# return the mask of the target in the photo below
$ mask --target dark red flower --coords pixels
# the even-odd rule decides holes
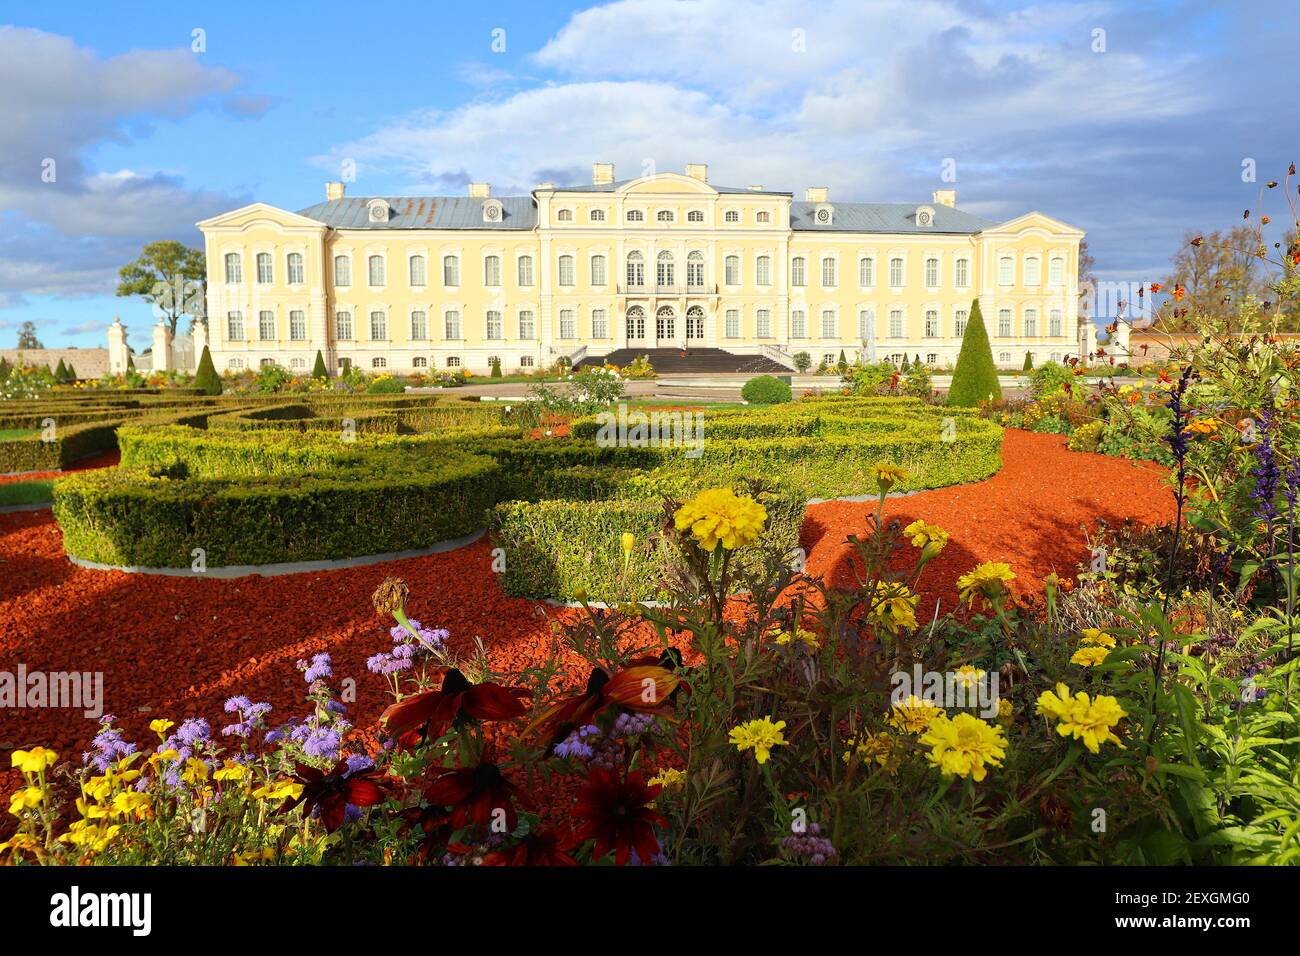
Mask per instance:
[[[452,668],[445,673],[441,689],[428,691],[398,702],[387,708],[380,720],[387,731],[399,735],[414,728],[423,727],[429,736],[441,736],[452,723],[460,719],[499,720],[521,716],[528,711],[523,701],[531,697],[531,691],[517,687],[507,687],[491,682],[471,685],[458,669]]]
[[[494,866],[578,866],[577,861],[569,852],[575,844],[574,837],[568,831],[556,830],[541,830],[529,834],[509,848],[489,853],[483,860],[483,865]]]
[[[596,839],[591,860],[598,860],[614,849],[616,865],[625,865],[634,848],[643,863],[649,863],[661,850],[654,832],[654,825],[667,826],[666,820],[648,805],[660,792],[661,786],[647,784],[644,774],[639,771],[630,771],[625,776],[613,769],[595,768],[579,793],[575,813],[583,823],[576,834],[579,840]]]
[[[558,701],[541,712],[524,731],[525,736],[534,733],[551,736],[550,747],[564,739],[575,727],[590,724],[598,715],[611,706],[620,706],[630,711],[655,714],[669,705],[682,680],[664,664],[674,662],[667,653],[659,659],[643,658],[631,662],[611,677],[603,668],[592,668],[585,690],[579,695]]]
[[[485,759],[476,766],[464,768],[432,769],[429,783],[423,793],[427,804],[450,808],[452,829],[459,829],[469,824],[487,826],[495,821],[494,815],[501,811],[507,832],[516,829],[518,817],[513,802],[517,800],[524,807],[533,808],[533,803],[517,786],[504,776],[497,765]]]
[[[336,830],[345,820],[347,806],[365,807],[374,805],[384,800],[384,792],[378,780],[379,772],[372,767],[349,774],[347,760],[340,760],[329,773],[303,764],[297,765],[294,779],[304,787],[299,797],[289,799],[281,808],[281,812],[287,812],[302,803],[304,814],[310,815],[314,808],[319,807],[319,817],[328,832]]]
[[[414,826],[419,826],[424,835],[417,847],[413,862],[426,863],[431,858],[445,851],[455,853],[467,853],[470,848],[463,844],[449,842],[451,835],[454,831],[450,813],[443,807],[439,806],[410,807],[401,811],[399,815],[405,822],[400,829],[399,833],[404,836]]]

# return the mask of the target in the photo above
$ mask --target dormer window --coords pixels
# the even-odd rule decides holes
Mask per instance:
[[[918,227],[928,228],[932,226],[934,221],[934,209],[930,206],[920,206],[916,208],[915,216],[915,220]]]
[[[503,206],[497,199],[487,199],[482,206],[482,218],[485,223],[500,223],[503,219]]]
[[[390,206],[386,200],[377,198],[370,200],[367,204],[367,218],[370,223],[377,223],[384,224],[388,222],[390,217]]]
[[[670,223],[674,221],[674,213],[670,210],[660,210],[656,216],[657,221],[663,223]]]
[[[827,203],[821,203],[816,206],[814,213],[814,219],[817,225],[830,225],[833,223],[834,211],[833,206]]]
[[[558,222],[573,222],[573,210],[569,209],[560,209],[557,213],[556,218]]]
[[[765,211],[761,211],[756,214],[756,221],[759,223],[770,223],[770,212]]]

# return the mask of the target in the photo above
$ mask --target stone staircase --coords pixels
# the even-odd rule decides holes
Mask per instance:
[[[627,365],[640,356],[646,356],[656,372],[662,375],[740,373],[767,374],[790,374],[790,369],[773,360],[763,356],[734,354],[718,348],[691,347],[684,354],[680,348],[635,348],[619,349],[602,356],[587,355],[575,367],[580,368],[609,362],[620,367]]]

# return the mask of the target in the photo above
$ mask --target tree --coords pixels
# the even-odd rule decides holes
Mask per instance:
[[[67,379],[68,383],[74,383],[79,380],[79,376],[72,364],[68,362],[67,367]]]
[[[314,379],[324,380],[328,378],[328,371],[324,361],[322,352],[318,349],[315,359],[312,375]],[[205,346],[205,355],[207,350]]]
[[[206,271],[203,252],[172,239],[145,244],[140,257],[119,269],[118,297],[139,296],[152,303],[163,315],[175,335],[180,315],[187,314],[199,321],[205,319]]]
[[[0,381],[6,380],[9,376],[12,368],[6,358],[0,356]]]
[[[201,355],[193,385],[207,395],[221,395],[223,389],[221,379],[217,374],[211,357],[209,348],[205,345]],[[318,351],[318,361],[320,356]]]
[[[19,328],[17,349],[44,349],[43,345],[36,335],[36,328],[34,322],[25,320]]]
[[[132,372],[136,371],[136,370],[133,358],[133,353],[129,352],[128,353],[127,371]]]
[[[796,370],[802,374],[807,372],[811,368],[812,362],[810,354],[805,351],[801,351],[793,355],[793,360]]]
[[[973,302],[947,399],[947,404],[960,407],[975,407],[982,401],[1001,397],[1001,391],[989,340],[977,299]]]
[[[1240,225],[1225,233],[1217,230],[1207,234],[1185,233],[1182,246],[1171,260],[1171,271],[1164,281],[1165,291],[1171,293],[1181,285],[1184,294],[1178,304],[1178,313],[1189,318],[1207,319],[1225,330],[1233,328],[1241,305],[1249,295],[1262,302],[1270,298],[1268,278],[1264,275],[1263,262],[1259,255],[1259,237],[1250,226]],[[1170,316],[1161,323],[1169,330],[1185,323]]]
[[[1027,351],[1025,355],[1022,371],[1029,372],[1033,370],[1033,361],[1031,352]]]
[[[1080,242],[1078,253],[1078,284],[1080,299],[1080,305],[1078,315],[1080,321],[1089,318],[1089,305],[1095,302],[1095,296],[1088,294],[1095,287],[1096,279],[1094,272],[1095,266],[1095,259],[1088,248],[1087,240],[1083,238]]]
[[[501,359],[497,356],[493,356],[490,365],[490,376],[494,378],[501,378],[502,376]]]

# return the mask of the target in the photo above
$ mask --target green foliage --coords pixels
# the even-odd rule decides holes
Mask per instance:
[[[293,376],[288,370],[277,364],[262,365],[258,370],[256,387],[259,392],[266,393],[278,393],[293,380]]]
[[[1027,350],[1021,371],[1028,372],[1032,371],[1034,367],[1033,362],[1032,353]]]
[[[0,357],[0,382],[6,380],[9,376],[11,372],[11,367],[6,357]]]
[[[172,332],[176,332],[179,315],[188,314],[197,319],[203,319],[206,282],[206,265],[203,251],[172,240],[146,243],[139,258],[123,266],[119,271],[118,296],[137,296],[152,304],[164,314]]]
[[[980,309],[978,300],[974,299],[947,398],[947,405],[961,407],[974,407],[983,401],[994,400],[1001,397],[1001,389],[993,359],[991,347]]]
[[[501,378],[502,376],[501,360],[499,356],[493,356],[492,358],[490,370],[490,377],[495,378]]]
[[[318,349],[312,373],[313,378],[321,381],[328,379],[328,371],[321,350]]]
[[[741,395],[743,400],[752,404],[768,405],[785,403],[792,400],[792,391],[790,385],[780,379],[770,375],[763,375],[748,380],[742,388]]]
[[[61,357],[54,371],[53,376],[55,383],[60,384],[66,384],[69,380],[67,366]]]
[[[1035,396],[1043,396],[1050,395],[1061,389],[1068,383],[1073,383],[1076,377],[1072,369],[1055,361],[1049,361],[1031,371],[1030,380],[1031,390]]]
[[[796,370],[801,374],[806,374],[812,365],[812,359],[810,354],[805,351],[801,351],[794,354],[793,360]]]
[[[406,387],[404,381],[388,375],[380,375],[369,381],[366,387],[367,394],[397,394],[404,393]]]

